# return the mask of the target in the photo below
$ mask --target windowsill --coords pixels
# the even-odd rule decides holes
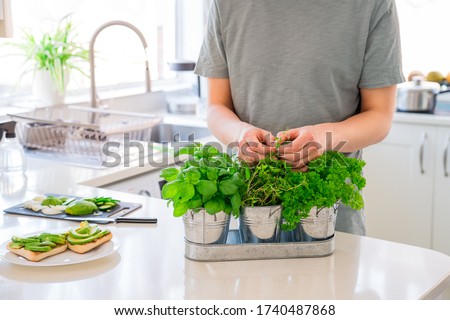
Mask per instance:
[[[1,99],[3,100],[0,104],[0,122],[9,121],[8,114],[13,114],[29,112],[36,109],[48,107],[43,105],[38,101],[34,99],[32,94],[28,94],[26,95],[14,96]],[[145,86],[140,83],[129,83],[127,84],[122,84],[106,87],[97,87],[97,93],[101,100],[105,100],[114,98],[121,97],[144,93],[145,91]],[[175,80],[156,81],[152,82],[152,92],[158,92],[163,91],[169,94],[172,94],[189,89],[189,83]],[[69,92],[65,99],[65,105],[73,104],[86,103],[90,101],[90,89],[85,89],[77,91]]]

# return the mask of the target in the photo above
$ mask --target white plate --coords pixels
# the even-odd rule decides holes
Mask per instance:
[[[114,235],[111,240],[92,250],[83,254],[76,253],[68,249],[62,253],[49,257],[37,262],[33,262],[26,259],[11,252],[7,248],[7,244],[12,241],[7,240],[0,248],[0,258],[10,263],[25,266],[42,267],[67,265],[76,264],[100,259],[113,253],[119,249],[120,242]],[[31,236],[41,233],[33,233],[25,236]]]

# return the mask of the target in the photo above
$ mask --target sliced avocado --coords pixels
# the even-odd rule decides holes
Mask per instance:
[[[89,243],[110,233],[110,231],[105,229],[106,230],[103,230],[94,235],[90,236],[86,238],[76,239],[78,238],[73,238],[71,234],[68,236],[67,240],[69,244],[74,245],[80,245]]]
[[[81,233],[79,232],[79,228],[73,228],[75,229],[71,229],[69,233],[69,236],[76,239],[83,239],[89,237],[89,232],[85,232]]]
[[[41,205],[44,206],[50,206],[50,205],[54,206],[58,205],[62,205],[63,201],[59,200],[61,199],[56,198],[53,196],[48,196],[47,198],[42,201]]]
[[[51,250],[53,248],[50,246],[45,246],[35,245],[27,243],[24,248],[27,250],[37,252],[46,252]]]
[[[67,207],[65,211],[67,214],[74,215],[86,215],[90,214],[94,212],[98,209],[94,202],[87,201],[83,200],[79,200],[72,203]]]
[[[28,237],[24,238],[15,236],[12,236],[11,240],[15,243],[28,243],[35,242],[39,241],[39,238],[36,236]]]
[[[24,247],[24,245],[19,243],[11,243],[10,246],[10,248],[15,249],[19,249],[23,247]]]
[[[57,246],[54,242],[50,241],[46,240],[48,241],[42,241],[40,244],[40,246],[49,246],[53,248]]]
[[[78,234],[87,235],[89,235],[90,231],[90,227],[88,226],[84,226],[86,227],[77,228],[76,230]]]
[[[39,237],[40,241],[44,242],[45,241],[50,241],[57,244],[65,244],[66,242],[65,235],[42,233]]]

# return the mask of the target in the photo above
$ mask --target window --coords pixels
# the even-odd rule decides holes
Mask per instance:
[[[449,25],[448,13],[450,12],[450,1],[446,0],[396,0],[399,18],[402,46],[403,65],[405,76],[414,70],[418,70],[426,74],[431,71],[440,71],[444,76],[450,72],[450,42],[446,36]]]
[[[22,27],[35,33],[52,30],[61,18],[70,13],[78,34],[77,39],[88,47],[91,36],[98,27],[106,22],[114,20],[123,20],[135,25],[144,35],[148,44],[147,54],[153,86],[176,79],[177,74],[167,68],[167,62],[177,59],[196,60],[203,36],[204,10],[207,4],[206,0],[95,0],[10,0],[14,35],[14,39],[0,39],[0,97],[14,96],[22,93],[31,94],[32,74],[24,76],[17,87],[23,57],[10,55],[12,49],[4,43],[20,39]],[[145,54],[140,40],[133,31],[122,26],[111,26],[100,32],[95,43],[96,84],[100,88],[112,88],[144,84],[144,66]],[[68,90],[73,92],[87,89],[90,85],[89,79],[78,74],[72,74],[70,80]],[[86,63],[84,69],[88,72],[90,66]]]

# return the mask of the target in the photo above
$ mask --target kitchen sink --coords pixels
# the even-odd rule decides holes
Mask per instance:
[[[152,128],[151,137],[151,141],[158,143],[185,142],[194,141],[211,136],[211,132],[205,127],[198,127],[175,124],[161,123],[156,125]]]

